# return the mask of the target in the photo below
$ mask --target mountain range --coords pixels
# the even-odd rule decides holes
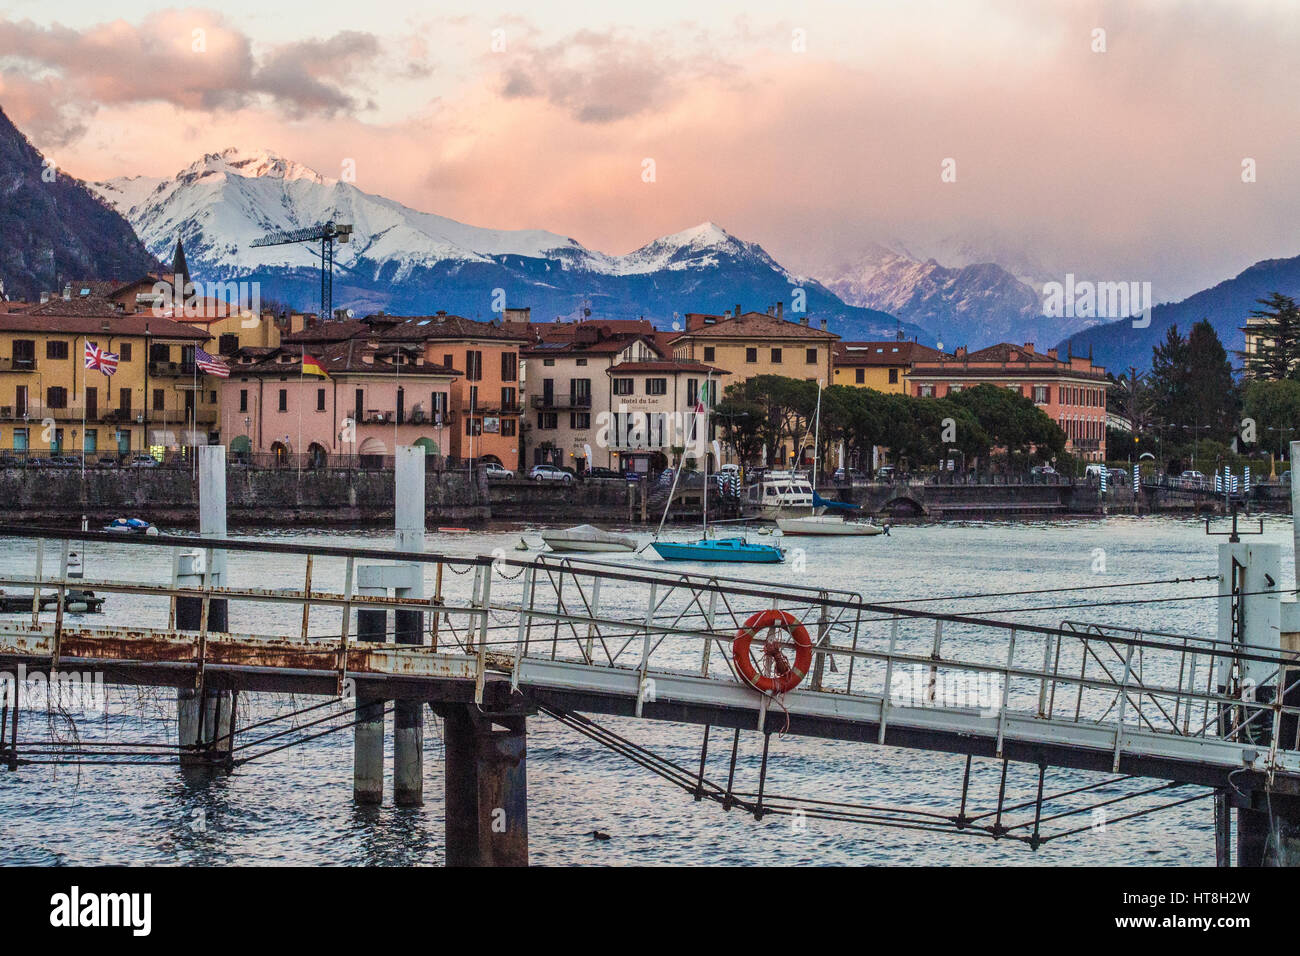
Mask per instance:
[[[1153,348],[1166,337],[1169,327],[1175,325],[1185,335],[1196,322],[1208,318],[1234,363],[1239,364],[1238,354],[1244,347],[1243,327],[1250,312],[1258,308],[1257,301],[1274,292],[1300,299],[1300,257],[1261,260],[1235,276],[1177,302],[1157,305],[1151,310],[1150,325],[1138,328],[1133,319],[1125,319],[1100,325],[1068,337],[1059,344],[1063,353],[1068,346],[1076,354],[1092,353],[1095,361],[1118,373],[1132,365],[1140,370],[1149,367]]]
[[[50,165],[0,110],[0,277],[10,298],[31,299],[72,279],[143,274],[159,266],[137,237],[131,225],[76,179]]]
[[[735,306],[763,310],[779,301],[792,312],[800,289],[808,312],[848,338],[893,337],[898,331],[929,341],[926,329],[876,309],[849,305],[816,280],[787,271],[762,249],[709,222],[657,239],[620,257],[588,249],[572,238],[541,230],[492,230],[416,210],[334,179],[271,152],[229,149],[206,155],[171,178],[126,177],[93,184],[93,188],[131,222],[147,248],[165,258],[181,238],[192,274],[203,281],[259,280],[263,296],[309,308],[318,303],[318,265],[314,245],[250,246],[260,236],[332,220],[353,224],[353,242],[336,247],[334,303],[359,313],[377,310],[413,314],[439,309],[488,319],[504,301],[507,306],[530,306],[538,320],[590,313],[613,318],[645,316],[668,328],[688,311],[721,312]]]

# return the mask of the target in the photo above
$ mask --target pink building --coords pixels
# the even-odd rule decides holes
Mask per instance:
[[[429,455],[446,456],[454,426],[450,403],[450,390],[461,371],[427,362],[420,346],[375,343],[355,338],[329,344],[240,349],[231,359],[231,374],[221,385],[222,432],[233,460],[250,460],[252,455],[267,463],[309,468],[357,463],[377,467],[389,463],[397,445],[421,445]],[[304,373],[301,362],[305,352],[327,372],[325,377]]]

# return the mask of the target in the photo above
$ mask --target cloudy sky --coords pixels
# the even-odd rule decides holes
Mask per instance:
[[[360,188],[484,227],[551,229],[609,253],[624,253],[657,236],[709,219],[762,246],[791,268],[822,274],[862,258],[875,243],[903,241],[916,252],[941,256],[965,246],[1041,274],[1152,281],[1157,300],[1182,297],[1264,258],[1300,255],[1299,4],[1291,0],[1061,2],[997,0],[700,3],[696,0],[511,3],[329,2],[225,0],[218,6],[176,7],[134,0],[8,0],[0,29],[0,106],[60,167],[82,178],[173,174],[204,153],[230,146],[267,147],[334,177],[352,159]],[[642,181],[646,158],[654,160],[655,182]],[[956,181],[943,182],[944,160],[952,160]]]

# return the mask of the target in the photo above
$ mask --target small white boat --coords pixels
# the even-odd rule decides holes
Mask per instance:
[[[627,536],[601,530],[593,526],[585,524],[566,529],[542,532],[541,536],[543,540],[554,552],[634,552],[637,547],[636,540]]]
[[[885,533],[884,527],[869,522],[847,521],[843,515],[825,514],[797,517],[782,517],[776,519],[776,523],[784,535],[834,535],[871,536]]]

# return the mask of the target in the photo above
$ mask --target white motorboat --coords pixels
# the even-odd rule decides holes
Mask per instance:
[[[836,535],[871,536],[885,533],[885,528],[870,522],[847,521],[843,515],[832,514],[808,515],[800,517],[781,517],[776,519],[776,523],[784,535]]]
[[[770,471],[760,481],[747,487],[747,498],[749,505],[769,517],[788,512],[797,512],[813,508],[813,487],[807,479],[798,477],[787,471]]]
[[[634,552],[638,545],[634,538],[602,530],[587,524],[566,529],[542,532],[541,536],[543,540],[554,552],[585,552],[589,553],[612,552]]]

